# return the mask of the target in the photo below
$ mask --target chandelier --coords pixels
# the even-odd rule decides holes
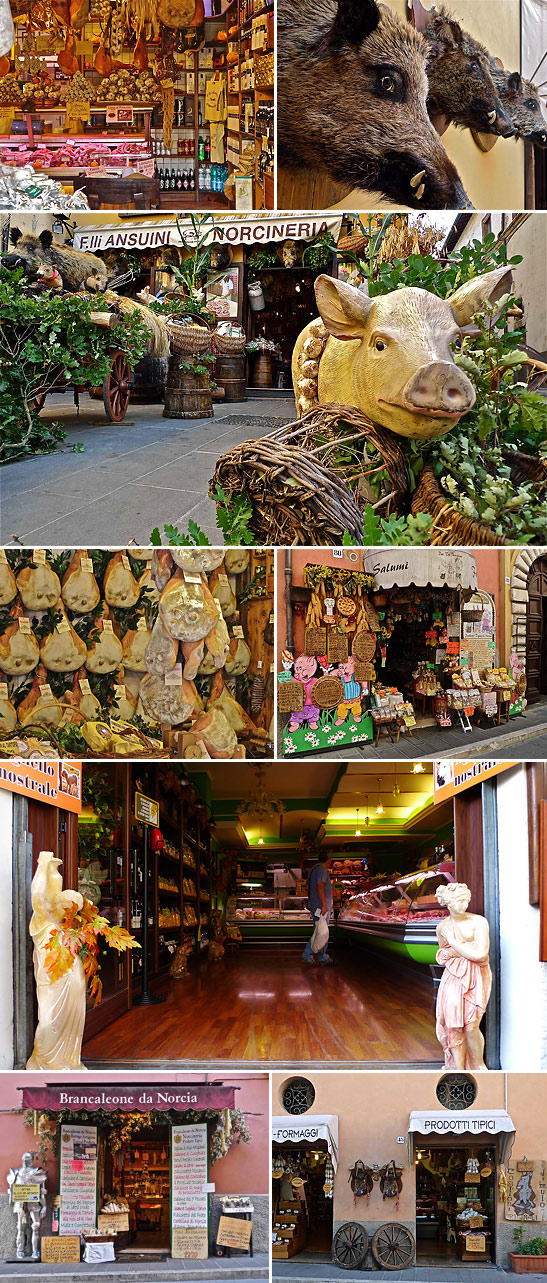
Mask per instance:
[[[275,794],[268,792],[265,786],[265,769],[263,765],[259,765],[256,769],[256,786],[253,792],[245,799],[240,802],[236,812],[240,820],[250,819],[259,821],[261,826],[264,821],[272,819],[276,815],[282,815],[285,810],[284,804]]]

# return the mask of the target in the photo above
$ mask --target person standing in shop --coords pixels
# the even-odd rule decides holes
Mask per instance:
[[[333,896],[332,883],[328,872],[331,862],[330,854],[319,854],[317,862],[312,868],[308,876],[308,898],[306,906],[313,918],[314,931],[321,917],[325,918],[328,926],[333,906]],[[333,965],[333,960],[328,954],[328,941],[318,953],[314,954],[310,938],[302,955],[303,960],[308,964]]]

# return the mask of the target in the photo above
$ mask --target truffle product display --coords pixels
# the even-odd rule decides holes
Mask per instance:
[[[0,559],[0,746],[3,756],[111,756],[241,757],[272,755],[273,667],[264,633],[271,609],[270,550],[240,551],[236,573],[227,573],[223,550],[131,549],[3,550]],[[252,678],[264,670],[268,674],[261,703],[251,711]]]

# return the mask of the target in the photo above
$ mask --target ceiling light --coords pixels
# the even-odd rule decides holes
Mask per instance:
[[[265,844],[264,843],[264,840],[262,836],[260,836],[258,840],[258,844],[261,845]]]
[[[357,808],[356,817],[356,822],[357,826],[355,830],[355,836],[361,836],[361,831],[359,827],[358,828],[359,822],[359,808]]]
[[[365,828],[368,828],[370,823],[370,819],[368,813],[369,803],[369,799],[367,794],[365,801],[366,799],[366,812],[364,824],[365,824]]]
[[[376,808],[376,814],[381,816],[384,812],[384,810],[381,799],[381,781],[379,776],[378,778],[378,802]]]
[[[396,764],[394,764],[395,782],[392,791],[393,796],[396,798],[400,795],[400,787],[397,778],[397,771]]]
[[[412,769],[412,773],[417,774],[424,773],[425,769],[422,763],[418,762],[413,765]]]

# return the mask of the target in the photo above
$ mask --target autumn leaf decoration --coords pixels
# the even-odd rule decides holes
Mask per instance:
[[[142,947],[124,927],[111,924],[87,898],[84,902],[80,909],[75,901],[66,908],[61,926],[53,930],[45,946],[47,957],[44,965],[53,984],[69,972],[76,957],[80,957],[89,987],[89,996],[95,1000],[94,1005],[100,1003],[102,996],[102,982],[99,975],[99,936],[103,937],[106,944],[122,953],[130,949]]]

